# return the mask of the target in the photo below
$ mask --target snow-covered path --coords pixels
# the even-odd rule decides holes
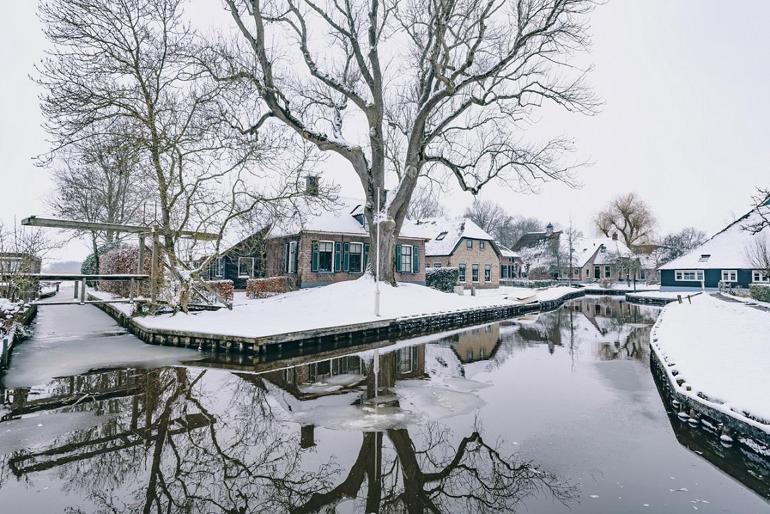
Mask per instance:
[[[679,392],[760,428],[770,434],[770,323],[770,314],[736,302],[729,302],[710,295],[700,295],[692,298],[692,303],[670,303],[662,313],[652,333],[652,347],[665,363],[670,374],[676,373],[675,380],[685,380],[678,388]]]
[[[73,375],[95,369],[122,366],[154,366],[199,358],[199,353],[193,350],[149,345],[129,334],[110,317],[93,305],[39,306],[33,337],[17,345],[12,356],[11,365],[5,377],[5,386],[10,387],[25,387],[44,383],[54,377]],[[62,287],[61,291],[51,301],[67,301],[73,298],[73,287]]]

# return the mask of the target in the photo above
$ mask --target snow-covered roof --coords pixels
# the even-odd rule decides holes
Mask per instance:
[[[765,238],[770,235],[770,231],[767,227],[755,235],[743,227],[761,221],[760,213],[756,208],[748,213],[730,224],[724,229],[713,236],[700,246],[688,253],[663,265],[659,269],[663,270],[686,269],[750,269],[755,267],[752,263],[748,252],[759,238]]]
[[[498,242],[495,242],[499,250],[502,257],[514,258],[518,258],[520,256],[518,252],[515,252],[507,247],[503,245]]]
[[[525,232],[514,245],[513,248],[514,251],[519,251],[526,248],[535,248],[543,245],[547,242],[558,240],[562,232],[560,231],[547,230],[545,231]]]
[[[621,241],[606,237],[598,237],[596,238],[580,238],[573,243],[575,264],[579,267],[585,266],[596,253],[594,264],[612,264],[619,257],[631,257],[633,254],[629,248]]]
[[[340,198],[335,205],[312,206],[306,206],[296,209],[293,215],[274,224],[268,233],[267,238],[274,238],[294,235],[303,232],[338,234],[361,236],[369,236],[369,231],[358,219],[363,219],[365,200],[353,198]],[[411,220],[405,220],[400,231],[400,237],[411,239],[423,239],[423,232]]]
[[[416,221],[416,227],[425,238],[430,240],[426,243],[426,256],[444,256],[452,253],[462,238],[489,241],[495,245],[494,239],[478,225],[468,218],[445,219],[441,218],[431,218]]]

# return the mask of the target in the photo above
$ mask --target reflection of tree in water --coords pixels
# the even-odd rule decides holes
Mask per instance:
[[[294,424],[280,422],[271,411],[266,381],[261,375],[207,375],[207,371],[193,370],[179,367],[144,371],[124,370],[102,372],[89,378],[59,379],[48,389],[48,398],[31,400],[19,389],[14,413],[24,415],[24,409],[65,408],[113,414],[97,426],[61,436],[42,449],[15,451],[2,466],[32,484],[37,471],[54,470],[67,493],[89,500],[100,511],[129,512],[322,512],[345,500],[362,501],[367,512],[511,511],[534,493],[547,493],[567,504],[577,492],[555,476],[500,452],[498,445],[488,444],[476,426],[468,436],[455,441],[449,429],[433,421],[413,433],[404,428],[362,433],[358,453],[349,469],[341,469],[334,459],[316,465],[304,456],[316,450],[304,447]],[[395,354],[384,357],[378,376],[380,388],[390,389],[399,377]],[[361,390],[366,397],[374,395],[373,374],[370,367]],[[112,397],[100,399],[106,390]]]
[[[529,462],[517,461],[512,456],[502,455],[497,447],[488,444],[477,429],[454,445],[450,443],[450,431],[436,423],[428,423],[419,433],[422,444],[417,445],[407,429],[393,429],[383,432],[364,433],[357,458],[343,481],[331,490],[312,495],[309,501],[292,510],[299,513],[306,512],[329,511],[343,499],[366,495],[359,509],[368,512],[465,512],[514,511],[529,497],[538,493],[546,493],[566,504],[576,497],[576,489],[561,483],[555,475],[542,471]]]

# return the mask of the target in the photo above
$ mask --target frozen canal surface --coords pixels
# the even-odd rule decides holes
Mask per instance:
[[[648,333],[658,311],[608,298],[587,297],[546,314],[406,341],[373,343],[354,347],[325,348],[256,360],[143,345],[93,307],[42,307],[35,337],[19,346],[0,392],[0,512],[474,512],[517,511],[533,513],[702,512],[760,513],[770,511],[770,461],[736,448],[723,448],[714,436],[679,421],[662,400],[651,373]]]

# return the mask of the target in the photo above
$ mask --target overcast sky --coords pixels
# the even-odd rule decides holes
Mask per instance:
[[[727,2],[716,0],[612,0],[598,7],[591,18],[592,49],[585,58],[595,67],[589,81],[604,103],[601,113],[593,117],[547,112],[539,120],[544,129],[576,139],[576,160],[592,160],[593,166],[579,170],[577,177],[584,187],[574,191],[561,184],[544,185],[539,195],[521,195],[499,186],[488,187],[480,197],[497,201],[512,214],[523,214],[567,225],[570,218],[587,233],[592,233],[590,218],[614,195],[634,190],[652,206],[663,233],[694,225],[710,234],[749,209],[755,186],[770,186],[770,65],[770,33],[765,25],[770,18],[770,2],[763,0]],[[33,0],[3,3],[0,19],[0,219],[7,225],[31,214],[47,214],[45,202],[53,188],[46,171],[35,167],[31,158],[47,149],[35,88],[28,77],[45,47]],[[330,161],[326,174],[341,185],[348,196],[362,194],[353,172]],[[196,0],[189,10],[197,20],[227,20],[218,0]],[[454,191],[447,200],[450,212],[458,214],[472,201],[471,196]],[[85,244],[69,244],[54,257],[80,259],[88,253]]]

